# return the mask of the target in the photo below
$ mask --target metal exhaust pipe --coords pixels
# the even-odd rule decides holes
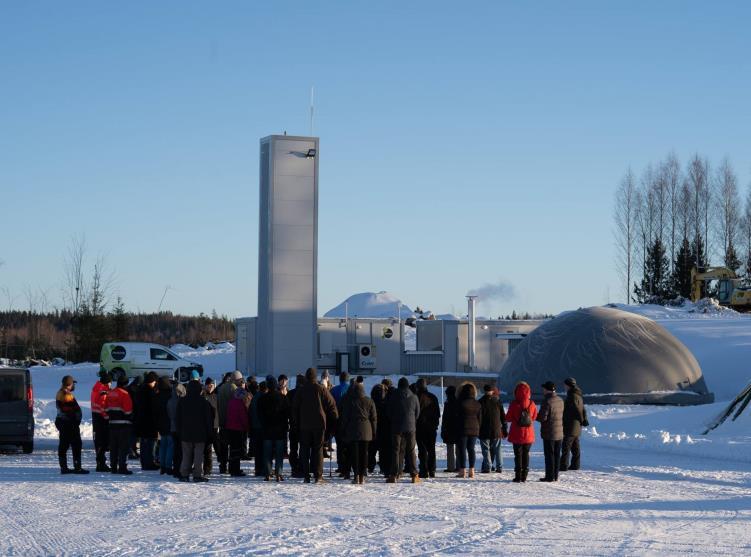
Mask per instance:
[[[475,367],[475,331],[476,321],[475,310],[477,295],[468,295],[466,297],[468,301],[468,363],[469,371],[474,371]]]

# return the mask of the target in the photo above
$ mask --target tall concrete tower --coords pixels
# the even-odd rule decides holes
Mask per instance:
[[[317,354],[317,256],[318,210],[318,138],[271,135],[260,141],[260,204],[258,310],[258,319],[256,333],[256,373],[260,375],[285,373],[289,375],[303,372],[306,368],[315,366]]]

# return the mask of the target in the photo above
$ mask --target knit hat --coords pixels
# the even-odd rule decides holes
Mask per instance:
[[[577,386],[576,379],[572,377],[569,377],[564,380],[564,384],[568,386],[573,388]]]
[[[193,370],[191,373],[191,380],[200,380],[200,375],[198,371],[197,370]]]
[[[315,368],[308,368],[305,374],[305,378],[306,382],[311,383],[315,383],[317,380],[317,372]]]
[[[551,381],[547,381],[541,385],[543,389],[550,391],[556,391],[556,384]]]
[[[243,378],[242,372],[238,370],[237,370],[232,373],[232,379],[235,380],[242,380]]]
[[[205,385],[207,385],[214,384],[215,382],[211,377],[207,377],[205,380]]]

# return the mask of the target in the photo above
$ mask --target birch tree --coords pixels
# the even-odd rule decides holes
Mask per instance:
[[[636,245],[636,218],[638,198],[633,172],[629,169],[618,186],[615,197],[614,212],[615,227],[614,231],[616,250],[616,268],[625,287],[625,303],[631,303],[631,288],[634,263],[634,253]]]

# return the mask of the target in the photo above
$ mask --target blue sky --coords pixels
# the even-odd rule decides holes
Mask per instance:
[[[0,286],[22,307],[24,289],[46,290],[53,304],[59,301],[63,257],[73,235],[86,235],[90,255],[105,254],[117,275],[116,289],[130,310],[155,311],[168,284],[164,307],[180,313],[219,312],[238,317],[257,313],[258,139],[273,133],[307,134],[310,86],[316,89],[315,135],[320,135],[319,310],[321,314],[354,292],[389,290],[407,302],[440,312],[464,311],[466,291],[501,279],[515,285],[516,298],[480,309],[483,314],[521,310],[554,312],[621,299],[621,287],[614,269],[611,221],[613,190],[629,164],[638,170],[673,150],[683,162],[696,151],[716,162],[729,155],[745,189],[751,167],[749,107],[751,73],[748,3],[662,2],[513,2],[171,2],[7,2],[0,4],[0,254]]]

